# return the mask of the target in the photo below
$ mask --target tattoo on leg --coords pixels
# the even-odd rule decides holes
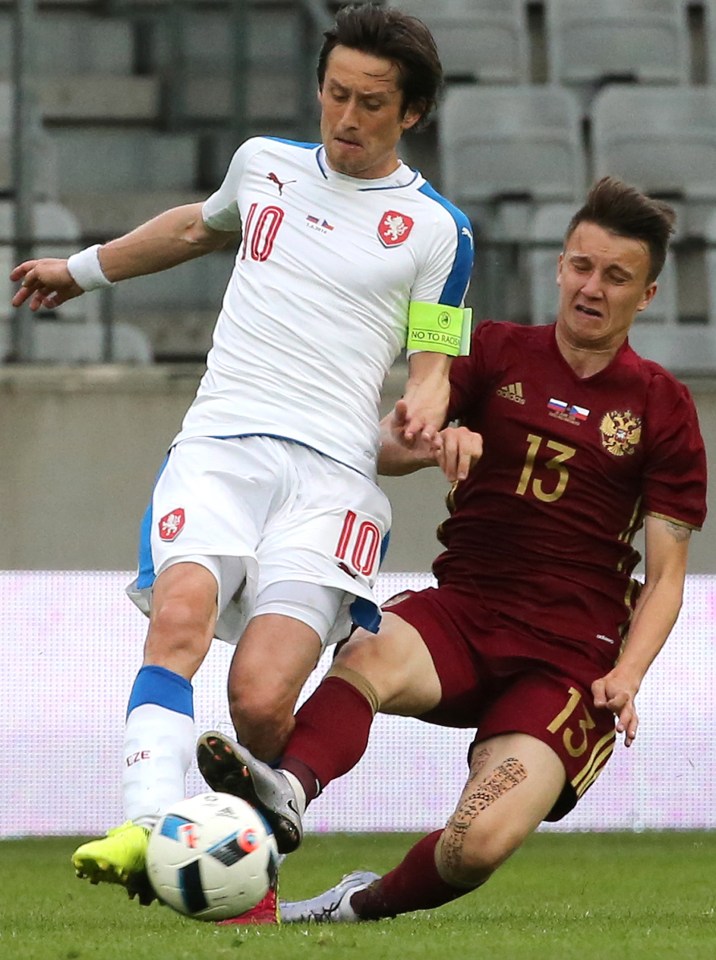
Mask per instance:
[[[493,752],[488,747],[482,746],[475,749],[470,758],[470,771],[468,781],[468,789],[470,785],[482,771],[487,764]]]
[[[446,868],[451,873],[459,866],[462,850],[468,830],[479,815],[501,797],[527,778],[527,769],[517,758],[512,757],[505,759],[486,779],[474,784],[489,755],[489,751],[484,750],[485,757],[478,755],[474,756],[469,781],[456,811],[449,820],[442,838],[442,856]]]

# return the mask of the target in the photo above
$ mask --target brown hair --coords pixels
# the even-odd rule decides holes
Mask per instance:
[[[398,67],[403,97],[402,105],[403,113],[411,106],[422,115],[415,128],[423,126],[436,102],[443,78],[443,71],[433,36],[421,20],[397,10],[370,3],[347,5],[338,11],[333,26],[324,33],[324,42],[318,57],[317,72],[319,88],[322,89],[329,55],[338,44],[390,60]]]
[[[657,278],[663,267],[670,237],[673,232],[676,215],[674,209],[667,203],[647,196],[635,188],[614,177],[607,176],[599,180],[591,189],[584,204],[573,217],[567,229],[565,237],[566,242],[580,223],[587,222],[592,223],[616,235],[639,240],[647,245],[650,256],[650,267],[647,279],[650,284]]]

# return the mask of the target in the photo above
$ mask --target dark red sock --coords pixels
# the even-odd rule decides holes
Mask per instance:
[[[296,714],[296,725],[278,766],[295,774],[305,791],[307,801],[313,800],[328,783],[352,769],[365,752],[373,719],[373,708],[358,690],[342,678],[330,676],[324,680]]]
[[[361,920],[376,920],[418,910],[437,907],[460,897],[471,891],[451,886],[440,877],[435,862],[435,847],[443,831],[439,830],[419,840],[398,866],[368,887],[355,893],[350,900],[351,905]]]

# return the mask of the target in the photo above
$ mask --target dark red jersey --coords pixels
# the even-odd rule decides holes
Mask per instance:
[[[553,326],[524,326],[486,321],[475,330],[471,356],[453,361],[450,416],[484,436],[484,455],[466,480],[457,485],[450,497],[451,515],[438,534],[446,548],[433,565],[439,582],[477,591],[486,607],[556,636],[586,644],[597,663],[616,659],[640,586],[631,576],[640,556],[631,544],[647,513],[698,529],[705,519],[706,460],[694,404],[687,389],[658,364],[639,357],[626,342],[607,369],[581,380],[558,352]]]

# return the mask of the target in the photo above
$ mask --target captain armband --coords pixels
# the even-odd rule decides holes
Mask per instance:
[[[470,351],[472,308],[455,307],[425,302],[413,301],[409,306],[406,348],[409,353],[417,351],[436,352],[451,356],[467,356]]]
[[[67,268],[72,278],[83,291],[87,292],[93,290],[112,286],[113,282],[108,279],[101,268],[99,257],[100,244],[96,244],[70,256],[67,261]]]

